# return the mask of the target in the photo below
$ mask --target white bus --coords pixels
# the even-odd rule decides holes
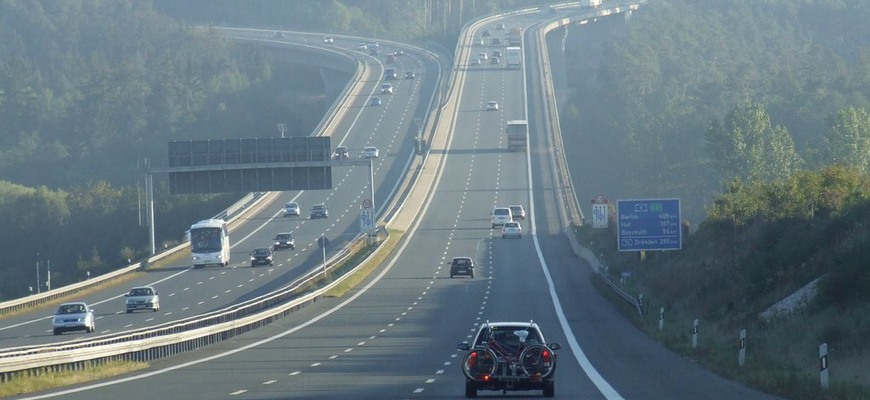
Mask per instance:
[[[210,265],[218,265],[225,266],[229,265],[230,257],[230,243],[226,221],[219,219],[210,219],[201,221],[191,226],[190,231],[191,257],[194,268]]]

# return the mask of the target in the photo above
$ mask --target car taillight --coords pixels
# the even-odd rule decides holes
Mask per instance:
[[[552,363],[552,359],[550,351],[546,350],[543,350],[541,354],[542,360],[543,365],[546,367],[550,367],[551,363]]]

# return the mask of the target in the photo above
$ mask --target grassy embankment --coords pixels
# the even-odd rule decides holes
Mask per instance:
[[[870,399],[870,358],[867,353],[870,334],[870,306],[861,304],[846,308],[807,306],[786,317],[763,321],[758,314],[800,287],[799,281],[777,276],[764,280],[769,286],[763,292],[746,283],[754,281],[743,276],[752,273],[752,269],[728,266],[749,259],[766,257],[760,253],[780,250],[775,246],[737,249],[729,239],[711,230],[702,229],[691,237],[680,251],[649,254],[642,261],[637,253],[621,253],[616,250],[615,231],[581,228],[577,234],[579,242],[591,246],[594,254],[603,254],[611,277],[619,277],[622,272],[631,273],[624,288],[635,297],[642,293],[645,300],[645,316],[639,317],[635,308],[613,293],[600,277],[596,277],[596,287],[639,329],[673,351],[729,379],[791,400]],[[823,390],[820,383],[818,349],[822,341],[829,344],[830,388]],[[738,366],[739,331],[747,329],[746,361],[743,367]],[[745,239],[763,241],[762,229],[757,227],[743,232]],[[700,320],[698,348],[690,346],[695,318]],[[665,308],[663,329],[659,330],[659,310]]]

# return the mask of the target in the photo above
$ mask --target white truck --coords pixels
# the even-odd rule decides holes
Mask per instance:
[[[508,120],[506,128],[506,135],[508,150],[511,151],[525,151],[527,147],[528,125],[526,120]]]
[[[522,64],[522,51],[521,47],[516,47],[512,46],[510,47],[506,47],[505,52],[506,68],[520,68]]]
[[[581,6],[596,8],[601,5],[602,1],[603,0],[581,0]]]

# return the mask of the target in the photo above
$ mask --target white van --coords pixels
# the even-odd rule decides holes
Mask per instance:
[[[499,226],[503,226],[506,222],[512,222],[512,215],[510,207],[495,207],[491,214],[491,221],[493,229]]]

